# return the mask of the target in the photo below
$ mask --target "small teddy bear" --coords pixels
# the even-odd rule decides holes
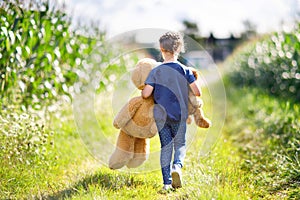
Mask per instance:
[[[118,137],[116,148],[109,160],[109,168],[114,169],[119,169],[126,165],[129,168],[134,168],[140,166],[148,157],[150,149],[150,143],[149,138],[155,136],[157,132],[157,128],[154,120],[153,113],[154,101],[152,97],[145,99],[140,96],[131,98],[128,103],[122,108],[116,116],[113,123],[114,127],[121,130]],[[148,58],[143,59],[139,60],[134,69],[131,76],[132,81],[137,88],[141,90],[145,87],[144,83],[152,68],[159,64],[155,60]]]
[[[191,115],[195,116],[194,117],[194,120],[197,126],[201,127],[202,128],[209,128],[211,125],[211,121],[207,118],[204,115],[204,113],[202,109],[203,103],[202,99],[198,97],[195,96],[190,87],[189,92],[189,93],[188,112],[189,116],[187,120],[187,123],[190,124],[192,120],[191,119]],[[196,79],[196,81],[198,81],[199,75],[196,69],[189,67],[193,73]]]

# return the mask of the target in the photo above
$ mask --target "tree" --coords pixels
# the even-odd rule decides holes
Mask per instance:
[[[193,39],[197,41],[200,39],[200,34],[199,29],[197,23],[190,21],[186,20],[182,20],[184,21],[182,22],[184,26],[185,27],[183,31],[185,35],[187,35]]]
[[[253,37],[257,35],[257,27],[252,21],[248,20],[245,20],[242,22],[244,26],[244,31],[241,35],[243,39],[248,39]]]

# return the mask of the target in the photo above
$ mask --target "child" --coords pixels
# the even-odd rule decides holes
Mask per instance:
[[[173,32],[167,32],[159,38],[160,48],[164,61],[163,63],[152,70],[145,82],[146,85],[142,92],[143,99],[153,95],[155,104],[154,111],[154,117],[158,129],[161,145],[161,150],[160,161],[164,185],[162,190],[169,190],[173,188],[178,188],[182,187],[181,170],[186,152],[186,120],[188,116],[188,87],[190,87],[196,96],[201,96],[201,89],[197,86],[194,75],[190,69],[177,61],[179,53],[184,47],[183,39],[179,33]],[[171,165],[173,149],[174,149],[174,156],[171,174]]]

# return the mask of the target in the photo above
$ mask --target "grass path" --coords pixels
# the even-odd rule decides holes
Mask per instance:
[[[159,168],[138,173],[134,170],[120,170],[114,171],[109,169],[104,165],[99,164],[88,151],[92,149],[82,149],[82,146],[78,145],[72,149],[77,155],[74,161],[78,163],[76,166],[70,165],[75,169],[66,169],[66,176],[70,179],[63,181],[62,187],[58,187],[50,194],[41,196],[48,199],[248,199],[249,195],[253,190],[247,182],[247,175],[241,170],[239,153],[226,134],[220,134],[224,121],[224,113],[220,112],[220,115],[211,115],[212,110],[218,110],[219,106],[224,106],[224,101],[220,102],[216,101],[213,105],[209,103],[205,105],[209,117],[213,118],[214,125],[210,130],[198,129],[189,144],[187,153],[185,166],[183,170],[184,187],[173,192],[162,194],[159,192],[162,186],[162,178]],[[105,132],[113,132],[113,134],[117,134],[115,130],[110,128],[111,120],[104,121],[98,120],[100,123],[100,127],[105,128]],[[157,138],[152,141],[152,151],[157,150],[159,142]],[[69,140],[63,137],[58,140],[70,141],[74,140],[75,135],[71,135]],[[111,111],[103,109],[99,115],[108,115]],[[70,132],[74,131],[74,127],[67,130]],[[226,131],[226,123],[223,131]]]
[[[229,87],[227,91],[227,112],[224,124],[224,114],[220,110],[224,104],[224,99],[214,95],[217,100],[213,105],[207,104],[205,108],[207,112],[213,120],[214,125],[210,130],[198,129],[191,139],[188,147],[185,166],[183,170],[184,185],[181,189],[165,194],[158,193],[162,186],[162,177],[159,169],[149,171],[122,170],[112,171],[104,165],[99,165],[92,156],[85,156],[85,160],[77,169],[87,169],[82,173],[77,174],[76,180],[70,182],[68,187],[58,191],[52,198],[83,199],[211,199],[226,199],[230,200],[253,199],[296,199],[300,198],[299,182],[295,179],[284,181],[285,174],[290,173],[290,169],[294,169],[294,173],[299,172],[295,163],[288,161],[280,160],[280,146],[273,146],[268,137],[268,126],[274,127],[272,120],[276,121],[283,112],[290,112],[283,102],[252,89],[241,89]],[[104,121],[101,127],[106,127],[105,131],[115,134],[115,130],[110,128],[111,121]],[[152,140],[152,151],[157,150],[159,142],[157,138]],[[220,87],[213,87],[217,94],[221,94]],[[300,110],[296,104],[290,111]],[[297,126],[297,118],[294,118],[293,126]],[[210,115],[211,110],[218,114]],[[267,118],[269,122],[261,123]],[[261,99],[259,104],[257,98]],[[270,117],[269,112],[273,113]],[[152,162],[149,159],[148,164]]]
[[[287,173],[281,170],[282,166],[276,166],[277,160],[272,160],[272,154],[268,151],[269,145],[268,141],[264,142],[259,135],[262,129],[257,129],[256,122],[264,118],[269,113],[264,113],[263,106],[268,111],[277,110],[278,115],[282,112],[280,106],[275,99],[258,95],[263,104],[255,104],[258,94],[251,90],[235,89],[229,88],[227,92],[227,103],[221,97],[214,96],[217,101],[211,103],[209,95],[204,98],[205,106],[205,111],[214,124],[209,130],[197,129],[190,138],[183,173],[184,184],[181,189],[165,194],[159,192],[162,186],[162,177],[158,166],[151,166],[152,162],[156,161],[160,158],[155,154],[139,170],[131,170],[125,169],[115,171],[108,169],[106,165],[99,161],[102,143],[97,143],[97,137],[100,141],[102,134],[93,134],[89,141],[78,134],[78,130],[69,111],[64,115],[70,118],[63,120],[60,116],[51,122],[55,133],[55,147],[54,151],[56,156],[53,163],[45,169],[40,169],[32,173],[40,175],[21,180],[5,193],[0,192],[1,199],[122,199],[202,199],[206,200],[219,199],[229,200],[256,199],[296,199],[300,197],[299,182],[295,181],[290,188],[278,177],[272,181],[272,174],[279,172]],[[112,127],[111,115],[113,111],[107,109],[100,109],[96,114],[99,124],[96,128],[101,128],[110,142],[114,143],[118,131]],[[151,140],[151,152],[159,150],[159,144],[158,137]],[[226,116],[220,111],[225,102],[227,112]],[[220,87],[213,88],[217,94],[221,94]],[[105,101],[94,107],[103,108]],[[272,103],[273,107],[266,107],[267,103]],[[30,187],[23,187],[22,185],[29,183]],[[272,164],[271,168],[266,168],[268,163]],[[268,152],[263,157],[259,156],[264,152]],[[259,111],[257,117],[253,110]],[[276,119],[276,113],[270,117]],[[296,174],[298,167],[294,167]],[[95,140],[96,143],[87,143]],[[86,124],[87,128],[92,125]],[[209,94],[209,90],[204,93]]]

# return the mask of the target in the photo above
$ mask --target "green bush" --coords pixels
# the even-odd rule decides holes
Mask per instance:
[[[230,76],[230,80],[237,85],[242,85],[253,86],[262,88],[270,93],[281,97],[290,98],[300,102],[300,94],[299,90],[300,86],[300,69],[299,65],[300,61],[300,24],[290,33],[284,32],[275,33],[260,40],[260,41],[247,45],[243,52],[238,52],[234,59],[233,70]]]
[[[0,7],[0,73],[0,95],[2,105],[13,103],[22,105],[23,109],[29,108],[40,109],[45,106],[50,105],[62,97],[71,99],[72,93],[80,90],[83,84],[91,82],[91,75],[100,74],[108,68],[113,68],[118,70],[104,75],[103,74],[103,81],[97,85],[106,86],[109,75],[126,69],[122,62],[117,66],[110,66],[111,59],[119,52],[113,50],[105,42],[105,33],[100,31],[95,25],[89,28],[89,33],[82,27],[78,27],[77,32],[71,28],[71,18],[66,15],[63,9],[56,6],[50,7],[49,1],[27,1],[27,4],[22,1],[14,0],[16,1],[1,2]]]
[[[58,10],[55,12],[50,9],[48,4],[44,3],[31,6],[31,9],[25,9],[23,4],[16,1],[10,1],[6,3],[2,3],[1,10],[1,16],[0,20],[1,28],[0,42],[1,55],[0,53],[1,60],[0,64],[1,74],[0,84],[1,88],[1,98],[16,100],[27,107],[31,104],[37,108],[40,106],[41,101],[50,100],[57,96],[59,92],[64,92],[62,85],[76,78],[75,74],[70,67],[63,66],[63,64],[70,64],[64,57],[64,52],[66,48],[73,49],[71,42],[72,37],[68,29],[70,23],[64,14]]]
[[[248,43],[238,49],[232,57],[225,64],[228,70],[225,80],[227,88],[227,97],[232,100],[233,107],[239,105],[236,114],[241,120],[235,123],[243,123],[243,128],[232,131],[236,133],[235,140],[240,147],[243,158],[242,170],[249,171],[254,175],[250,180],[262,198],[272,199],[275,197],[299,199],[299,176],[300,172],[299,168],[300,160],[299,150],[300,138],[300,109],[298,103],[300,99],[300,69],[299,65],[300,61],[300,25],[299,23],[293,32],[278,32]],[[269,94],[276,96],[276,98],[269,96]]]

